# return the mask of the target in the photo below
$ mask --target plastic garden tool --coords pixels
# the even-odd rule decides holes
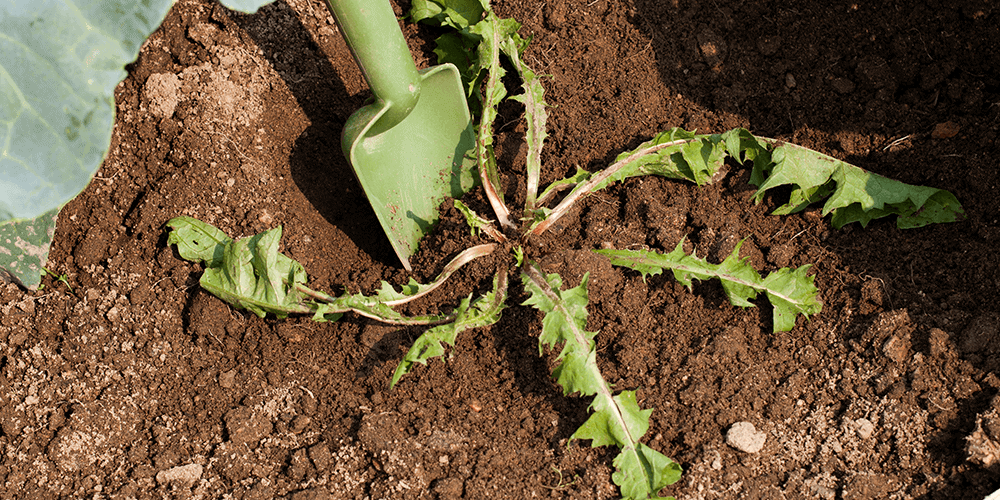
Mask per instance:
[[[453,64],[445,64],[418,71],[391,7],[386,0],[328,0],[328,4],[346,40],[374,95],[374,102],[355,112],[346,122],[342,139],[342,147],[393,248],[406,269],[411,269],[408,259],[416,250],[418,241],[439,217],[437,206],[448,196],[458,198],[473,185],[474,160],[470,155],[476,141],[460,73]]]

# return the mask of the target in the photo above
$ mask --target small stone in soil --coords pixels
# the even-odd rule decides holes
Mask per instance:
[[[224,388],[229,389],[235,386],[236,370],[231,370],[220,374],[219,379],[219,385]]]
[[[856,430],[857,434],[863,439],[868,439],[873,435],[874,431],[874,424],[870,420],[863,418],[855,420]]]
[[[751,422],[736,422],[728,431],[726,437],[726,443],[731,446],[741,451],[748,453],[756,453],[762,449],[766,439],[766,434],[762,432],[757,431]]]
[[[157,473],[155,477],[158,484],[174,484],[188,487],[200,480],[203,473],[203,466],[195,463],[186,465],[174,467]]]

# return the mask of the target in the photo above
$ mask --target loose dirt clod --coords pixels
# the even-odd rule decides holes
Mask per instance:
[[[758,453],[763,447],[766,440],[766,433],[757,431],[752,423],[743,421],[733,424],[727,432],[726,437],[726,443],[731,446],[741,451],[748,453]]]

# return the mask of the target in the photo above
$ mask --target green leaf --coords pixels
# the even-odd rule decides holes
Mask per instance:
[[[512,98],[525,106],[526,131],[525,136],[527,147],[526,167],[527,171],[527,188],[526,209],[532,211],[535,207],[541,167],[541,157],[544,141],[547,136],[546,126],[547,116],[546,108],[548,104],[544,101],[544,89],[539,78],[521,59],[521,55],[528,44],[515,32],[502,44],[501,49],[508,58],[521,78],[523,93]]]
[[[437,26],[449,26],[458,30],[464,29],[478,22],[482,17],[484,11],[488,9],[488,2],[479,0],[414,0],[411,4],[409,15],[412,22],[422,22]]]
[[[591,173],[584,176],[579,168],[572,178],[556,181],[543,192],[542,199],[547,198],[553,188],[575,183],[573,189],[554,211],[560,216],[568,209],[564,205],[631,177],[653,175],[690,181],[700,185],[710,183],[714,175],[722,166],[726,156],[726,146],[721,135],[700,135],[676,128],[661,133],[632,150],[620,154],[613,165],[602,171]]]
[[[454,200],[454,205],[463,215],[471,230],[471,234],[474,236],[478,236],[480,232],[491,226],[491,221],[482,218],[471,209],[459,200]]]
[[[33,290],[39,285],[43,271],[49,252],[50,246],[56,227],[58,209],[54,209],[34,219],[13,221],[0,225],[0,271],[5,270],[24,287]]]
[[[126,75],[123,67],[135,59],[143,41],[159,24],[172,4],[171,0],[153,0],[141,3],[101,0],[16,0],[0,4],[0,102],[0,192],[0,221],[33,218],[61,206],[82,191],[102,161],[109,145],[114,116],[114,88]]]
[[[616,472],[612,476],[613,481],[620,486],[623,498],[657,498],[657,492],[664,487],[675,483],[679,480],[682,473],[682,467],[678,463],[640,442],[636,444],[636,449],[634,453],[620,452],[613,463],[616,468]],[[662,500],[673,500],[672,496]]]
[[[691,289],[694,280],[719,279],[728,298],[732,304],[742,307],[753,307],[751,300],[761,292],[765,293],[773,307],[773,331],[788,331],[794,328],[797,315],[808,317],[821,311],[822,305],[818,299],[818,290],[814,284],[814,278],[807,273],[810,266],[806,265],[796,269],[782,268],[762,279],[747,259],[739,259],[740,242],[729,256],[720,264],[712,264],[694,255],[686,255],[683,250],[683,238],[671,253],[665,254],[649,251],[623,250],[594,250],[599,254],[609,257],[612,264],[639,271],[644,276],[660,274],[664,269],[671,269],[676,280]]]
[[[463,299],[456,310],[454,322],[437,326],[426,331],[416,340],[395,371],[389,387],[394,387],[403,376],[411,371],[415,363],[426,365],[427,361],[432,358],[442,356],[445,352],[444,344],[454,346],[458,334],[466,330],[492,325],[500,320],[502,311],[506,306],[507,273],[503,271],[495,276],[492,291],[470,302],[470,298]]]
[[[166,223],[172,230],[168,236],[168,244],[176,245],[182,258],[195,262],[203,262],[206,268],[200,280],[203,288],[236,308],[249,310],[262,317],[271,312],[281,319],[291,313],[312,314],[315,321],[336,321],[344,313],[349,311],[390,324],[411,325],[428,325],[454,321],[454,315],[405,316],[392,309],[392,303],[401,303],[432,290],[463,265],[473,259],[491,253],[496,246],[490,244],[477,246],[463,251],[449,263],[435,281],[427,285],[422,285],[412,280],[399,291],[384,282],[381,290],[374,296],[344,294],[336,297],[309,289],[306,285],[306,272],[300,263],[278,252],[281,228],[272,229],[248,238],[233,240],[222,231],[209,224],[187,217],[177,217]]]
[[[176,246],[181,257],[186,260],[198,263],[204,262],[207,267],[212,268],[219,267],[222,263],[225,246],[233,240],[218,228],[191,217],[181,216],[169,220],[165,225],[173,230],[168,235],[167,244]]]
[[[604,170],[590,174],[584,179],[575,179],[575,187],[545,219],[532,226],[532,234],[543,232],[557,219],[566,213],[571,205],[583,197],[629,177],[644,175],[656,175],[692,181],[700,185],[710,182],[728,155],[738,162],[753,162],[750,182],[759,187],[753,198],[759,203],[767,191],[777,186],[790,185],[792,189],[788,203],[777,208],[773,214],[782,215],[799,212],[809,205],[826,199],[822,214],[833,214],[832,223],[837,229],[854,221],[866,226],[871,220],[897,214],[897,228],[912,228],[934,223],[954,222],[964,219],[964,212],[959,202],[951,193],[936,188],[910,185],[874,174],[834,158],[803,147],[768,138],[758,137],[743,129],[734,129],[720,135],[701,135],[675,128],[660,134],[633,150],[621,154],[613,165]],[[570,184],[567,179],[553,184],[559,186]]]
[[[577,392],[588,396],[597,394],[606,383],[596,370],[596,354],[593,340],[597,333],[585,330],[587,311],[587,289],[588,275],[584,276],[579,286],[565,291],[560,291],[562,283],[559,274],[547,275],[545,285],[529,280],[527,274],[523,274],[522,278],[528,291],[532,294],[522,305],[530,305],[539,310],[547,313],[543,318],[542,332],[539,338],[539,354],[544,354],[545,348],[554,349],[558,343],[564,345],[558,359],[560,363],[552,374],[563,388],[565,395]]]
[[[451,32],[443,34],[435,40],[436,47],[433,51],[437,56],[438,64],[452,63],[457,67],[462,78],[470,104],[476,108],[469,111],[476,115],[480,114],[481,98],[478,91],[482,83],[482,68],[478,62],[478,46],[481,40],[480,36],[470,33],[467,29],[460,32]]]
[[[679,480],[681,469],[676,462],[638,441],[648,430],[651,411],[639,409],[634,391],[624,391],[616,396],[600,372],[596,360],[595,332],[586,331],[588,275],[584,276],[579,286],[561,291],[562,279],[556,274],[544,275],[535,263],[527,262],[521,277],[529,297],[524,303],[544,312],[542,332],[539,338],[540,352],[562,343],[562,349],[558,357],[559,364],[552,374],[567,394],[575,392],[595,397],[590,407],[592,414],[584,424],[572,435],[570,439],[590,439],[592,446],[616,445],[621,450],[614,462],[616,470],[612,477],[625,498],[648,498],[657,494],[658,490]]]
[[[616,158],[616,162],[627,161],[623,167],[595,190],[601,189],[607,185],[631,177],[646,175],[654,175],[690,181],[700,185],[710,183],[713,176],[723,164],[726,150],[720,135],[700,135],[677,128],[673,128],[656,136],[633,150],[622,153]]]
[[[920,227],[928,224],[952,222],[964,219],[964,211],[954,195],[946,191],[930,187],[910,185],[875,174],[837,159],[797,145],[774,141],[775,146],[771,152],[772,166],[760,170],[770,172],[753,197],[759,202],[767,191],[777,186],[791,185],[793,190],[790,202],[776,210],[777,214],[794,213],[829,196],[823,207],[823,215],[833,213],[832,224],[836,229],[853,222],[859,222],[864,228],[871,220],[897,214],[897,227],[904,228]]]
[[[572,188],[581,183],[586,181],[591,178],[591,173],[581,168],[577,164],[575,173],[569,177],[555,181],[548,185],[538,197],[538,203],[543,204],[557,193],[568,188]]]
[[[123,67],[136,59],[143,41],[157,28],[173,4],[173,0],[151,0],[140,2],[117,0],[14,0],[0,4],[0,113],[0,204],[0,222],[15,219],[31,219],[63,205],[85,188],[107,154],[114,118],[114,88],[127,75]],[[240,1],[241,6],[260,6],[264,1]]]
[[[305,285],[306,274],[301,264],[279,253],[278,244],[282,230],[280,226],[249,238],[232,241],[224,246],[221,266],[206,268],[200,280],[201,287],[239,309],[246,309],[263,318],[269,312],[282,319],[290,313],[311,313],[311,309],[304,304],[305,297],[296,288],[297,284]]]
[[[593,412],[587,421],[573,433],[570,439],[591,439],[594,447],[598,446],[615,445],[621,447],[628,444],[629,435],[642,436],[648,431],[649,421],[652,410],[641,410],[637,403],[634,391],[623,391],[613,398],[617,408],[609,408],[605,400],[595,399],[590,408]],[[619,426],[615,418],[618,411],[626,426]]]
[[[485,19],[470,28],[470,32],[482,38],[477,48],[478,54],[477,62],[486,73],[482,111],[477,137],[477,154],[481,170],[487,172],[485,176],[496,192],[502,196],[502,191],[498,189],[500,184],[492,149],[493,140],[492,127],[497,115],[497,107],[507,94],[506,87],[500,82],[506,73],[499,59],[501,45],[519,29],[520,25],[512,19],[499,19],[492,11],[488,11]]]

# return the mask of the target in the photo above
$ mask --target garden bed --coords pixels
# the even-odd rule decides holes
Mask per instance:
[[[781,199],[753,203],[748,170],[732,164],[718,182],[702,187],[654,177],[635,178],[590,197],[529,250],[548,272],[559,272],[570,287],[590,272],[589,330],[596,330],[600,370],[619,389],[636,389],[641,407],[654,409],[645,442],[686,469],[680,481],[662,492],[683,498],[979,498],[1000,486],[990,455],[970,460],[966,440],[988,451],[1000,434],[1000,417],[993,407],[997,378],[1000,217],[997,131],[1000,126],[1000,12],[989,2],[866,5],[684,2],[598,1],[577,4],[496,2],[497,14],[523,22],[522,35],[534,37],[524,59],[544,75],[550,119],[541,183],[611,164],[616,155],[673,126],[709,133],[739,127],[811,148],[903,182],[948,189],[964,204],[966,221],[900,231],[891,218],[835,230],[816,208],[790,216],[769,216]],[[386,326],[352,314],[335,323],[265,319],[234,309],[197,287],[201,267],[185,262],[166,243],[165,221],[180,215],[198,217],[239,238],[283,225],[282,251],[305,265],[313,289],[371,293],[381,281],[406,282],[402,271],[340,149],[341,124],[370,95],[324,3],[287,0],[243,16],[206,1],[181,0],[146,44],[117,93],[117,121],[109,155],[94,182],[62,211],[47,267],[67,283],[48,276],[34,293],[7,284],[0,294],[0,498],[137,497],[330,498],[614,498],[612,450],[566,440],[586,418],[588,400],[564,396],[549,374],[555,356],[538,357],[539,313],[525,305],[508,308],[497,325],[463,333],[454,349],[387,388],[394,369],[421,329]],[[685,236],[698,255],[720,263],[744,237],[741,254],[762,272],[810,264],[824,309],[789,332],[772,333],[769,304],[743,309],[730,305],[717,282],[698,282],[691,292],[666,275],[643,278],[589,251],[596,248],[672,249]],[[456,252],[478,241],[450,208],[414,260],[418,280],[433,277]],[[524,199],[521,107],[509,103],[497,119],[497,157],[506,193]],[[489,284],[492,267],[476,262],[409,312],[433,311]],[[760,452],[740,452],[726,443],[726,431],[746,420],[767,437]],[[419,67],[434,64],[431,29],[403,24]],[[478,190],[465,203],[490,213]]]

